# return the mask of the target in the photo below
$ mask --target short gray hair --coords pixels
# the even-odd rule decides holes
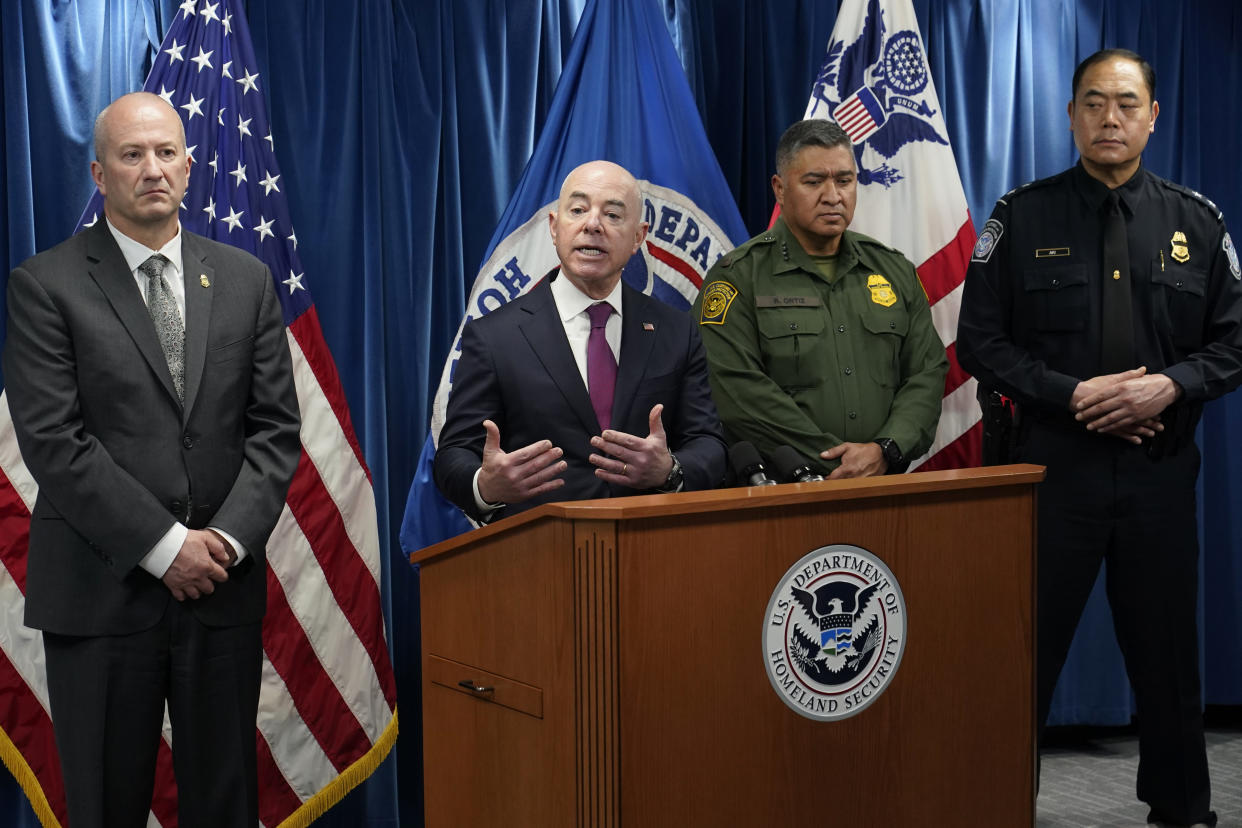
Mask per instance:
[[[796,122],[785,131],[779,141],[776,153],[776,172],[782,175],[794,158],[806,147],[813,146],[828,148],[839,147],[852,148],[852,143],[847,133],[835,122],[824,119],[809,119]]]

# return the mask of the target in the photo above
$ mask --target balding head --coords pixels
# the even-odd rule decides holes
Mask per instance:
[[[186,153],[184,127],[176,111],[160,97],[149,93],[133,93],[118,98],[99,114],[95,125],[96,160],[91,163],[92,176],[104,198],[106,215],[113,226],[127,236],[157,250],[174,237],[179,227],[178,212],[187,187],[191,162]]]
[[[580,165],[567,176],[561,188],[556,211],[549,214],[550,230],[565,276],[587,295],[597,299],[605,298],[615,286],[625,265],[640,246],[646,234],[647,224],[641,220],[641,201],[637,182],[629,172],[615,163],[599,160]]]

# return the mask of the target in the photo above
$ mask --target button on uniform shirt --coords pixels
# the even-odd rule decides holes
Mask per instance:
[[[1016,189],[999,200],[976,245],[965,286],[956,348],[961,364],[985,385],[1005,393],[1040,415],[1070,418],[1069,403],[1077,382],[1101,374],[1101,291],[1112,274],[1103,272],[1101,210],[1110,190],[1078,165],[1063,173]],[[1133,328],[1134,366],[1168,375],[1185,391],[1178,405],[1190,414],[1178,420],[1178,430],[1192,434],[1203,401],[1219,396],[1242,383],[1242,270],[1219,210],[1202,195],[1141,169],[1117,190],[1126,219]]]
[[[765,452],[782,445],[791,446],[822,471],[832,471],[840,462],[820,460],[820,453],[843,442],[869,442],[883,436],[894,440],[905,457],[916,458],[930,448],[939,418],[948,365],[943,345],[934,328],[927,299],[912,265],[902,254],[862,234],[845,231],[833,266],[807,255],[781,218],[771,228],[722,258],[713,266],[691,311],[698,324],[707,354],[713,394],[729,441],[748,440]]]
[[[186,317],[186,302],[182,252],[182,242],[180,226],[176,235],[159,250],[154,250],[122,233],[105,218],[108,227],[134,277],[140,295],[145,303],[149,301],[148,294],[149,278],[137,269],[151,256],[159,254],[168,260],[162,275],[168,284],[183,323]],[[183,523],[175,523],[166,534],[138,563],[143,569],[158,578],[162,578],[176,557],[188,534],[188,528]],[[246,557],[248,551],[235,538],[220,529],[211,527],[233,547],[237,557],[234,565]]]

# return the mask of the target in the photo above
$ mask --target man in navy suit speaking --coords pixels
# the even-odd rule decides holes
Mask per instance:
[[[561,263],[527,294],[464,327],[461,352],[434,463],[435,481],[445,496],[476,521],[487,522],[553,501],[712,488],[724,477],[726,453],[716,409],[710,395],[704,351],[697,330],[688,316],[622,283],[622,270],[646,237],[637,182],[624,168],[602,160],[581,165],[566,177],[548,226]]]

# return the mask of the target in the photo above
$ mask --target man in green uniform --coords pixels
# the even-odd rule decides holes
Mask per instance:
[[[765,453],[787,444],[832,479],[900,472],[931,446],[937,424],[948,366],[943,345],[933,327],[928,301],[911,263],[900,253],[864,235],[847,230],[858,198],[856,166],[850,138],[830,120],[803,120],[790,127],[779,141],[772,185],[782,216],[771,228],[720,259],[711,270],[691,312],[699,322],[708,360],[712,390],[729,442],[748,440]]]

